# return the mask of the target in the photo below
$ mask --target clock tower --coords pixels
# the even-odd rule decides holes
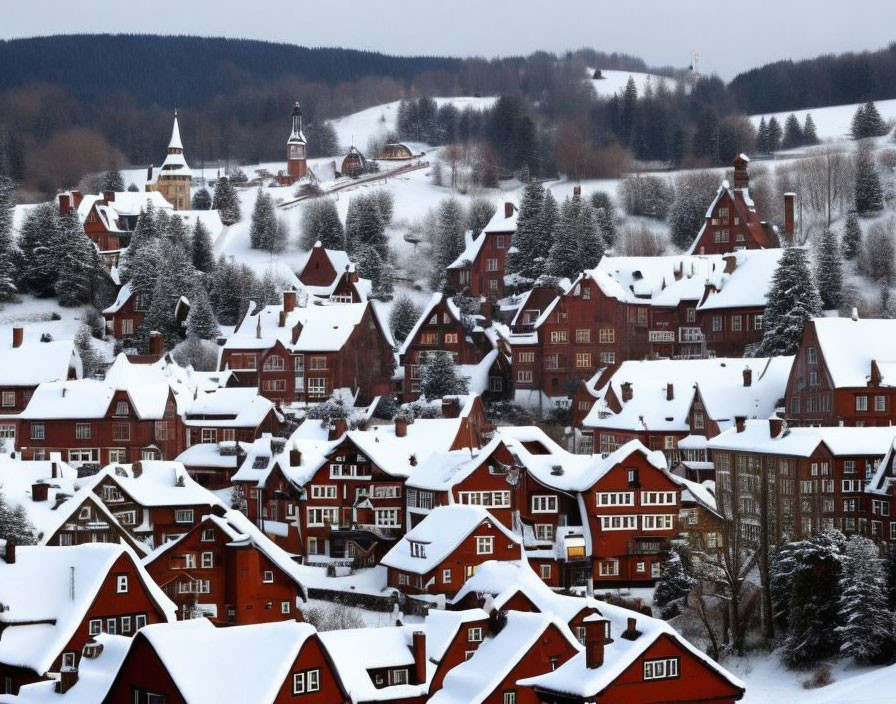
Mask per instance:
[[[296,100],[292,113],[292,126],[291,133],[287,142],[287,176],[291,183],[307,176],[306,141],[302,128],[302,113],[300,105]]]

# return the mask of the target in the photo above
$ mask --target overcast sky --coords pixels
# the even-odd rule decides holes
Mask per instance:
[[[488,57],[527,53],[540,48],[557,52],[584,46],[638,55],[651,65],[687,66],[692,48],[699,50],[701,73],[715,72],[728,80],[742,70],[780,59],[809,57],[824,53],[881,48],[896,39],[896,3],[886,0],[761,0],[722,3],[700,0],[322,0],[310,3],[299,0],[155,0],[151,2],[91,0],[73,4],[70,0],[1,0],[4,6],[0,38],[81,32],[123,32],[243,37],[314,46],[339,46],[398,54],[426,54]]]

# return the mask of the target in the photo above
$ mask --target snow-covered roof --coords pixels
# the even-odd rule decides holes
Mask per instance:
[[[24,341],[19,347],[7,346],[0,347],[0,386],[35,386],[44,382],[63,381],[67,380],[72,372],[79,378],[82,373],[81,361],[71,339],[47,342],[38,342]]]
[[[307,600],[307,593],[303,581],[309,570],[293,560],[292,556],[272,541],[251,521],[241,511],[230,509],[221,516],[212,514],[203,517],[202,523],[215,525],[227,535],[232,546],[252,544],[276,566],[296,582],[305,600]],[[185,534],[176,540],[165,542],[144,559],[144,564],[148,565],[175,548],[186,538]],[[192,530],[202,530],[197,527]]]
[[[0,601],[4,606],[0,623],[9,624],[2,632],[0,639],[0,661],[7,665],[28,668],[41,675],[45,673],[80,626],[115,562],[124,554],[133,561],[136,569],[149,594],[170,620],[175,619],[176,607],[149,576],[129,548],[120,545],[93,543],[66,547],[34,546],[17,546],[14,564],[0,562]]]
[[[485,522],[489,522],[512,543],[519,543],[520,539],[492,516],[490,512],[480,506],[466,505],[450,505],[436,507],[416,526],[403,537],[381,560],[382,565],[417,574],[424,574],[436,568],[476,529]],[[412,556],[411,543],[422,544],[425,556]]]
[[[434,453],[420,463],[406,482],[406,487],[435,491],[446,491],[463,481],[467,477],[501,445],[501,439],[496,435],[484,448],[472,449],[467,448]]]
[[[708,510],[720,516],[718,510],[715,489],[715,482],[711,480],[707,480],[703,482],[697,482],[675,475],[670,475],[675,482],[682,486],[682,503],[693,502],[701,505]]]
[[[414,670],[413,631],[422,630],[419,626],[402,626],[397,627],[348,629],[323,632],[318,635],[330,656],[342,684],[351,701],[356,703],[377,701],[392,702],[427,694],[430,681],[437,667],[428,658],[426,663],[427,677],[425,683],[393,685],[377,688],[368,671],[385,668],[404,668]]]
[[[784,249],[765,249],[739,250],[732,255],[725,255],[735,257],[736,267],[732,273],[728,274],[723,273],[711,282],[717,287],[699,304],[698,309],[702,311],[746,307],[765,307],[773,277]]]
[[[238,457],[235,452],[222,453],[219,443],[201,443],[193,445],[182,452],[175,460],[188,467],[215,467],[236,470]]]
[[[56,680],[43,680],[22,686],[17,696],[9,694],[0,696],[0,704],[52,704],[62,702],[73,702],[77,704],[86,704],[103,701],[111,686],[132,643],[132,637],[100,633],[90,638],[102,646],[102,652],[96,657],[82,657],[78,664],[78,681],[65,693],[56,692]]]
[[[428,702],[432,704],[479,704],[487,699],[493,692],[510,674],[524,656],[539,645],[540,640],[548,628],[554,626],[565,636],[570,646],[577,650],[581,648],[566,624],[550,613],[538,613],[509,611],[502,629],[496,634],[489,634],[478,647],[471,657],[450,670],[444,678],[442,688],[429,698]],[[549,671],[552,665],[544,660],[542,667],[544,671]]]
[[[223,506],[221,500],[213,493],[192,479],[181,462],[160,460],[143,460],[139,462],[140,471],[135,474],[135,465],[108,465],[97,475],[96,484],[101,476],[112,478],[133,501],[143,507],[192,506],[192,505]]]
[[[274,408],[275,404],[259,394],[256,388],[238,387],[216,388],[210,391],[199,392],[191,402],[187,402],[183,417],[184,426],[257,428]]]
[[[728,450],[805,457],[810,456],[821,443],[825,444],[833,455],[842,457],[859,456],[884,456],[896,437],[896,426],[868,427],[786,427],[778,436],[773,436],[770,421],[764,419],[746,420],[742,433],[733,427],[708,441],[709,450]]]
[[[516,231],[519,212],[517,206],[511,203],[512,208],[510,216],[508,217],[505,210],[506,204],[503,203],[497,208],[495,213],[483,229],[483,233],[511,233]]]
[[[605,295],[623,302],[668,307],[673,307],[684,301],[699,301],[704,295],[706,282],[719,278],[725,267],[724,257],[717,255],[689,256],[683,255],[654,257],[636,257],[632,256],[614,257],[604,256],[595,268],[587,272]]]
[[[183,150],[183,146],[180,134],[176,110],[173,121],[171,139],[170,137],[168,148],[171,149],[178,149]]]
[[[896,354],[888,352],[887,342],[896,338],[896,319],[817,318],[812,321],[827,369],[834,387],[866,387],[870,379],[872,362],[876,364],[882,376],[881,385],[896,386]]]
[[[462,314],[453,300],[449,297],[443,295],[442,293],[437,292],[432,295],[415,324],[409,332],[399,351],[400,354],[404,354],[411,343],[413,343],[420,329],[430,318],[434,309],[444,300],[448,312],[459,322],[462,318]]]
[[[255,704],[266,704],[275,700],[306,641],[316,634],[314,627],[306,623],[287,621],[217,628],[204,618],[172,623],[151,625],[141,629],[140,636],[145,637],[165,667],[183,699],[191,704],[219,704],[223,702],[251,702]],[[226,652],[235,657],[221,657]]]
[[[472,230],[465,231],[465,245],[464,249],[453,262],[445,268],[452,269],[462,268],[467,264],[475,261],[486,239],[484,235],[475,236]]]
[[[119,312],[131,297],[133,292],[132,282],[129,281],[120,288],[117,294],[115,302],[101,311],[105,314],[113,314]]]
[[[794,358],[789,356],[768,358],[722,358],[687,360],[652,360],[623,362],[598,392],[598,398],[583,421],[583,427],[612,428],[631,431],[676,432],[689,432],[689,413],[695,394],[699,394],[704,405],[706,417],[719,424],[721,430],[731,426],[736,416],[766,418],[774,412],[777,402],[783,397]],[[622,409],[618,413],[614,412],[607,400],[611,388]],[[631,384],[632,398],[623,402],[621,388],[625,382]],[[744,372],[748,368],[753,376],[749,386],[744,386]],[[668,384],[672,384],[672,400],[668,396]]]

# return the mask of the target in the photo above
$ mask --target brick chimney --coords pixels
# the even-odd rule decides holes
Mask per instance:
[[[606,636],[607,620],[589,617],[584,620],[585,636],[586,668],[591,669],[595,669],[601,667],[604,661],[604,652],[606,640]]]
[[[21,347],[23,340],[24,331],[22,327],[12,327],[12,347],[15,348]]]
[[[734,189],[744,189],[749,187],[749,177],[747,167],[749,160],[745,155],[740,154],[733,160],[734,170]]]
[[[396,437],[406,437],[407,433],[408,421],[404,418],[396,418],[394,422],[395,424],[395,433]]]
[[[504,207],[504,214],[505,218],[512,218],[514,211],[514,207],[513,203],[509,202],[505,202]]]
[[[295,309],[296,305],[296,291],[283,291],[283,309],[286,314],[291,313]]]
[[[348,425],[346,420],[342,418],[338,418],[333,421],[329,431],[329,440],[333,440],[341,438],[348,431]]]
[[[672,382],[667,383],[666,394],[666,399],[671,402],[674,398],[674,386]]]
[[[779,436],[783,429],[783,419],[778,417],[774,417],[769,419],[769,434],[771,438],[775,438]]]
[[[292,448],[289,452],[289,463],[291,467],[296,467],[301,466],[302,462],[302,452],[296,448]]]
[[[74,190],[71,192],[72,198],[72,207],[76,209],[79,207],[83,199],[83,194],[78,190]]]
[[[784,194],[784,219],[785,217],[784,229],[785,237],[788,244],[792,243],[794,234],[794,213],[795,193],[789,192]]]
[[[16,543],[12,540],[7,540],[5,546],[5,550],[4,554],[5,560],[7,564],[14,564],[16,561]]]
[[[447,397],[442,399],[442,417],[448,419],[458,418],[460,415],[461,407],[461,403],[459,398],[455,396]]]
[[[286,319],[287,315],[288,315],[287,311],[284,309],[279,312],[279,316],[278,325],[280,328],[285,327]]]
[[[736,255],[732,254],[723,257],[725,264],[724,268],[723,273],[729,274],[733,273],[736,269],[737,265],[737,259]]]
[[[632,641],[636,640],[641,634],[637,629],[637,623],[636,618],[630,616],[627,620],[627,628],[621,635],[622,638]]]
[[[740,433],[744,432],[745,428],[745,424],[746,418],[745,416],[735,416],[735,422],[736,432]]]
[[[633,396],[633,391],[631,382],[623,382],[621,385],[622,402],[624,403],[632,400]]]
[[[142,461],[137,461],[132,464],[132,472],[133,478],[138,478],[142,475],[143,469],[142,465]]]
[[[65,193],[60,193],[58,196],[58,209],[60,215],[66,215],[70,211],[71,207],[71,198],[69,194]]]
[[[746,366],[743,371],[743,387],[750,387],[752,384],[752,371],[750,367]]]
[[[573,196],[576,197],[580,197],[581,195],[581,186],[579,185],[575,185],[573,189]]]
[[[426,665],[427,661],[426,654],[426,636],[424,631],[414,631],[412,635],[412,647],[414,659],[414,668],[415,684],[421,684],[426,682]]]
[[[60,677],[55,684],[55,692],[61,694],[68,692],[78,681],[78,670],[74,667],[63,667],[60,672]]]
[[[115,198],[115,192],[110,190],[103,192],[103,198],[107,204],[114,202]]]
[[[416,454],[411,454],[408,459],[409,465],[413,467],[417,466],[418,462]]]
[[[35,502],[40,502],[47,501],[48,495],[49,484],[42,482],[38,482],[33,484],[32,485],[32,500]]]
[[[150,355],[160,358],[164,355],[164,340],[162,334],[157,331],[152,331],[149,336],[150,350]]]
[[[486,318],[491,318],[493,313],[493,307],[491,302],[484,296],[480,298],[479,305],[479,311],[482,316]]]

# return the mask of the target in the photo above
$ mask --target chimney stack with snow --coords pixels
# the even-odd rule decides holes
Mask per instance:
[[[749,177],[747,167],[750,159],[743,154],[739,154],[733,161],[734,171],[734,189],[745,189],[749,187]]]
[[[162,334],[157,331],[152,331],[150,334],[150,354],[157,358],[161,358],[164,352],[164,340]]]
[[[296,291],[283,291],[283,309],[286,314],[291,313],[295,309],[296,305]]]
[[[12,332],[12,347],[15,348],[21,347],[23,340],[23,335],[24,331],[22,327],[13,327]]]
[[[406,418],[396,418],[394,422],[395,424],[395,433],[396,437],[406,437],[407,433],[407,429],[408,423]]]
[[[743,387],[750,387],[752,383],[752,371],[750,367],[746,366],[743,371]]]
[[[513,203],[509,202],[505,202],[504,207],[504,216],[508,219],[512,217],[514,212],[514,207]]]
[[[666,399],[671,402],[674,398],[674,386],[672,382],[667,383],[666,394]]]
[[[740,416],[735,416],[735,425],[737,433],[741,433],[745,431],[745,426],[746,416],[738,415]]]
[[[347,432],[348,428],[347,421],[343,418],[338,418],[333,421],[329,431],[329,440],[335,440],[341,438]]]
[[[14,541],[8,538],[5,545],[5,560],[7,564],[14,564],[16,561],[16,545]]]
[[[632,400],[633,396],[633,391],[631,382],[623,382],[621,385],[622,402],[624,403]]]
[[[47,501],[48,497],[49,484],[42,482],[38,482],[33,484],[32,485],[32,501],[37,502],[42,502]]]
[[[769,419],[769,434],[771,438],[777,438],[781,433],[783,429],[783,420],[779,417],[773,417]]]
[[[637,639],[641,635],[637,628],[637,623],[636,618],[630,616],[627,620],[627,628],[621,635],[622,638],[633,641]]]
[[[791,244],[793,242],[794,232],[794,224],[795,216],[794,211],[795,195],[792,191],[784,194],[784,216],[785,218],[784,231],[787,244]]]
[[[289,463],[291,467],[296,467],[301,466],[302,462],[302,451],[296,448],[291,448],[289,452]]]
[[[603,665],[604,659],[604,651],[606,640],[606,635],[609,622],[605,619],[599,618],[596,614],[587,618],[583,621],[585,632],[586,667],[589,669],[596,669]]]
[[[427,667],[426,648],[426,636],[424,631],[414,631],[412,635],[412,646],[414,661],[415,684],[422,684],[426,682],[426,671]]]

